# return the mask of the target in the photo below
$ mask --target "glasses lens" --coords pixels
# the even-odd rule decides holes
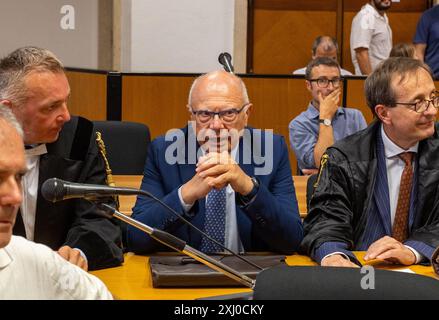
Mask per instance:
[[[237,114],[237,110],[233,110],[235,109],[231,110],[227,110],[222,113],[221,112],[221,117],[223,121],[228,122],[233,122],[236,118]]]
[[[201,122],[204,123],[210,121],[211,117],[212,117],[210,113],[211,112],[205,111],[197,111],[196,114],[197,119]]]
[[[317,79],[317,82],[318,86],[323,88],[327,87],[329,82],[328,79]]]
[[[332,80],[331,81],[334,87],[339,87],[341,82],[341,79],[337,78]]]

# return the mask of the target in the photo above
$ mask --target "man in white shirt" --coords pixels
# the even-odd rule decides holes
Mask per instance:
[[[391,7],[391,0],[369,0],[371,1],[362,8],[353,19],[350,38],[351,57],[355,68],[355,75],[367,75],[371,73],[380,62],[388,58],[392,47],[392,31],[389,24],[388,18],[385,12]]]
[[[338,52],[338,44],[335,38],[327,36],[318,36],[315,40],[313,44],[312,51],[312,60],[321,57],[327,57],[337,62],[338,60],[337,56]],[[292,73],[295,75],[306,75],[306,67],[304,67],[296,70]],[[345,69],[340,68],[341,76],[350,76],[353,74]]]
[[[87,273],[80,268],[68,262],[55,252],[43,245],[36,244],[21,237],[11,235],[18,209],[22,200],[21,179],[26,171],[25,158],[21,128],[11,112],[7,107],[0,105],[0,300],[9,299],[112,299],[111,295],[103,283],[95,277]]]

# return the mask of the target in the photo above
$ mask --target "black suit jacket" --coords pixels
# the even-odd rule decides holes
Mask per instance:
[[[115,222],[99,215],[96,206],[84,199],[72,199],[55,203],[50,202],[44,199],[41,194],[41,186],[47,179],[55,177],[68,181],[93,184],[106,184],[105,166],[95,141],[96,135],[92,123],[86,119],[79,117],[72,117],[71,121],[65,124],[57,141],[47,145],[47,154],[41,156],[39,170],[39,182],[34,237],[35,242],[44,244],[56,250],[65,245],[82,250],[87,257],[90,270],[120,265],[123,261],[123,255],[121,247],[121,231],[119,225]],[[25,231],[22,219],[19,212],[13,234],[25,236]]]

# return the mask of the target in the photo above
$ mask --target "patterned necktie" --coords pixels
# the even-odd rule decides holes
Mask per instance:
[[[225,240],[225,225],[226,203],[226,188],[219,189],[221,190],[212,189],[209,193],[207,197],[206,203],[205,224],[204,231],[210,236],[219,242],[219,243],[224,244]],[[212,242],[204,237],[203,236],[201,246],[201,251],[207,253],[222,252],[222,248]]]
[[[410,197],[412,186],[413,175],[412,160],[414,152],[406,152],[399,155],[400,158],[405,162],[405,166],[402,173],[401,177],[399,194],[398,198],[398,202],[396,210],[392,233],[392,237],[400,242],[402,242],[407,239],[408,235],[408,220],[410,204]]]

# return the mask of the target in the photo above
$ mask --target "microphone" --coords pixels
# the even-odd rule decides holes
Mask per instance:
[[[104,203],[99,203],[98,207],[110,214],[110,215],[123,221],[146,233],[156,240],[174,250],[184,254],[211,268],[252,289],[254,288],[256,281],[234,269],[198,250],[188,245],[182,240],[164,231],[153,228],[121,213],[109,205]]]
[[[162,205],[164,207],[176,217],[214,243],[219,246],[224,250],[243,261],[259,270],[264,270],[261,267],[238,254],[226,247],[221,243],[211,237],[203,231],[194,225],[161,200],[145,190],[123,187],[112,187],[103,185],[85,184],[75,183],[66,181],[56,178],[52,178],[45,181],[42,186],[41,189],[42,196],[48,201],[55,202],[77,198],[83,198],[90,201],[94,201],[111,196],[120,195],[142,195],[150,198]]]
[[[53,202],[77,198],[83,198],[89,200],[96,200],[99,198],[108,198],[109,196],[122,195],[138,195],[139,193],[137,189],[131,188],[127,188],[111,187],[103,185],[85,184],[75,183],[66,181],[56,178],[52,178],[45,181],[42,186],[41,189],[42,196],[47,200]]]
[[[232,58],[230,54],[226,52],[223,53],[220,53],[218,60],[221,65],[223,65],[224,69],[228,72],[232,73],[235,71],[231,62]]]

